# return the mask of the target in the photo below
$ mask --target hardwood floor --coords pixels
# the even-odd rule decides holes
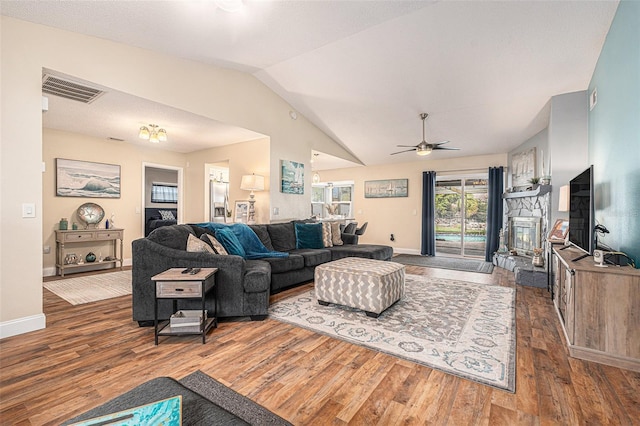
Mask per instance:
[[[153,329],[140,327],[131,320],[131,297],[127,296],[83,305],[73,306],[44,289],[44,309],[47,319],[47,329],[0,340],[0,424],[5,425],[54,425],[94,407],[154,377],[169,376],[178,379],[199,369],[297,425],[351,424],[357,425],[436,424],[464,425],[469,424],[616,424],[623,425],[640,424],[640,373],[569,358],[559,322],[546,290],[517,286],[517,360],[516,393],[512,394],[290,325],[268,319],[262,322],[224,322],[209,334],[206,345],[202,345],[198,336],[162,338],[159,346],[153,346]],[[512,273],[498,268],[491,275],[415,267],[407,267],[409,273],[515,287]],[[309,284],[271,297],[273,302],[308,288]]]

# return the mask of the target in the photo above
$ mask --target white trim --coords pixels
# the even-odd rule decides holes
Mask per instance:
[[[40,314],[8,321],[0,323],[0,339],[30,332],[46,328],[46,317],[44,313]]]
[[[421,254],[420,250],[416,249],[404,248],[394,248],[394,254],[406,254],[421,255]]]
[[[55,276],[56,274],[56,267],[46,267],[48,268],[43,268],[43,277]]]

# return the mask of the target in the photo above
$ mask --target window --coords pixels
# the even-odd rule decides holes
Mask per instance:
[[[178,198],[178,191],[177,184],[169,183],[163,183],[153,182],[151,192],[151,202],[156,203],[170,203],[177,204]]]
[[[313,184],[312,189],[312,216],[323,218],[338,216],[348,218],[352,217],[352,197],[354,185],[352,181],[346,182],[325,183]]]

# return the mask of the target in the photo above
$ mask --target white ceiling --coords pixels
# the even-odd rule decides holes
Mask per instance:
[[[442,158],[507,152],[548,126],[548,101],[552,96],[586,89],[617,7],[618,1],[246,1],[241,13],[231,14],[216,8],[213,1],[81,1],[45,2],[1,1],[1,14],[182,57],[252,73],[297,110],[367,165],[416,160],[420,158]],[[169,134],[173,150],[184,152],[201,149],[199,143],[211,144],[211,135],[203,142],[188,135],[219,132],[225,132],[224,143],[261,136],[254,133],[186,114]],[[178,111],[137,99],[136,111],[150,108],[147,117],[132,114],[126,118],[122,107],[131,101],[127,94],[119,94],[110,101],[114,118],[129,119],[140,125],[156,117],[166,117],[168,131]],[[460,151],[436,151],[429,157],[418,157],[413,153],[388,155],[399,150],[396,145],[416,145],[423,139],[419,113],[429,113],[426,130],[427,142],[452,141],[446,146],[459,147]],[[101,128],[79,109],[56,119],[56,126],[70,126],[80,121]],[[108,135],[134,141],[136,136],[112,133]],[[320,155],[314,167],[322,171],[322,160]]]

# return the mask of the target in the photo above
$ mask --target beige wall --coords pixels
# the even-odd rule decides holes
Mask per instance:
[[[323,171],[319,172],[322,182],[349,180],[355,181],[353,209],[356,221],[361,225],[365,222],[369,222],[365,233],[359,241],[366,243],[391,245],[396,252],[411,253],[420,253],[422,182],[422,172],[433,170],[441,175],[463,173],[467,171],[485,171],[492,166],[507,166],[507,154],[497,154],[484,156],[466,157],[447,160],[425,160],[399,164],[351,168]],[[364,198],[364,180],[396,179],[409,178],[409,197],[381,199]],[[390,241],[391,232],[395,237],[395,242]]]
[[[64,217],[69,219],[69,228],[74,221],[82,226],[75,213],[78,207],[85,202],[93,202],[99,204],[105,211],[105,219],[114,214],[117,228],[125,228],[124,257],[128,264],[131,258],[131,240],[144,236],[144,230],[142,226],[144,214],[144,205],[142,205],[142,162],[148,162],[175,167],[186,167],[186,155],[157,149],[141,147],[124,142],[111,141],[93,138],[83,135],[49,129],[43,129],[42,157],[47,170],[42,174],[42,222],[43,228],[42,237],[43,245],[51,247],[51,253],[43,255],[44,275],[55,273],[55,236],[54,230],[58,228],[60,218]],[[121,165],[121,197],[106,199],[66,197],[55,196],[55,158],[61,158]],[[78,246],[78,254],[85,254],[89,251],[93,251],[97,254],[105,245]],[[104,221],[99,225],[104,228]]]
[[[204,203],[208,201],[204,194],[208,191],[207,183],[208,179],[207,170],[210,163],[228,162],[229,174],[229,196],[230,208],[234,209],[235,200],[249,200],[249,192],[239,189],[242,175],[254,173],[265,177],[265,191],[255,193],[256,222],[269,222],[269,184],[271,174],[269,168],[270,160],[270,145],[268,137],[251,141],[193,152],[186,156],[189,165],[186,170],[186,179],[189,183],[187,191],[187,199],[185,205],[185,222],[199,222],[208,221],[208,206]]]
[[[308,171],[311,147],[355,161],[353,157],[299,114],[297,121],[289,118],[289,105],[255,78],[248,74],[176,58],[121,44],[29,23],[2,16],[0,28],[1,55],[1,119],[0,176],[2,181],[0,200],[0,337],[40,328],[45,324],[42,310],[43,218],[41,81],[43,67],[144,98],[227,123],[250,129],[270,137],[270,170],[277,170],[279,159],[304,162]],[[294,196],[273,192],[270,203],[277,205],[284,216],[297,217],[309,213],[310,195]],[[22,218],[22,203],[33,203],[36,207],[36,218]],[[270,175],[270,187],[277,187],[279,173]],[[47,215],[47,221],[59,220],[60,214]],[[306,173],[306,184],[310,184],[311,175]]]

